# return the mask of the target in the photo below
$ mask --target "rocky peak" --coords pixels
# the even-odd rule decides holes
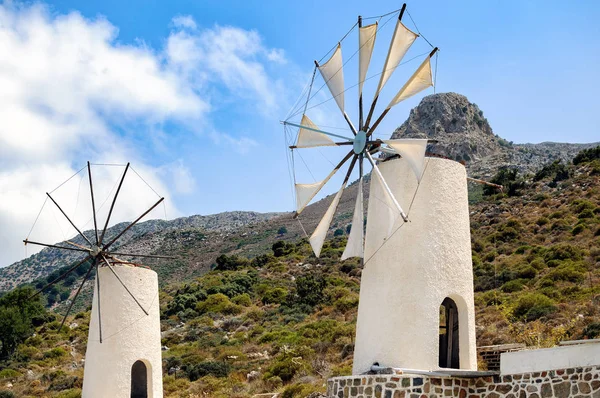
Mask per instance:
[[[536,171],[546,164],[558,159],[567,162],[581,150],[598,145],[598,143],[588,144],[549,143],[531,144],[514,144],[494,134],[483,112],[475,103],[471,103],[465,96],[455,93],[440,93],[424,97],[418,106],[412,109],[408,118],[393,134],[391,138],[426,138],[439,141],[428,146],[429,152],[448,157],[465,163],[470,176],[486,178],[491,177],[501,166],[517,167],[521,173],[530,173]]]
[[[470,102],[465,96],[455,93],[440,93],[424,97],[420,104],[410,112],[409,118],[393,133],[392,138],[426,138],[435,140],[439,142],[429,147],[430,151],[458,160],[470,161],[479,159],[497,152],[500,150],[499,140],[494,134],[490,125],[477,105]]]

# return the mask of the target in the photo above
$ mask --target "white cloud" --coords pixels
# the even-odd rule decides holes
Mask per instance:
[[[266,70],[264,61],[273,61],[279,64],[285,63],[284,50],[266,48],[262,42],[260,35],[255,31],[248,31],[235,27],[218,25],[213,28],[196,32],[190,32],[184,29],[175,32],[169,37],[166,51],[170,62],[177,66],[182,73],[187,75],[193,74],[205,81],[217,81],[224,84],[230,91],[242,96],[250,97],[256,100],[256,109],[263,113],[273,112],[279,109],[275,94],[281,89],[281,82],[270,78]]]
[[[184,28],[192,30],[198,29],[195,21],[192,16],[186,15],[179,15],[181,16],[177,16],[172,19],[173,26],[177,28]]]
[[[75,11],[65,15],[54,15],[43,5],[19,5],[8,3],[0,6],[0,238],[1,244],[0,267],[24,257],[20,240],[25,237],[44,199],[44,194],[71,175],[89,159],[102,163],[123,163],[128,160],[152,187],[162,195],[191,193],[197,187],[193,175],[183,160],[149,163],[140,142],[161,152],[170,139],[161,126],[167,123],[178,125],[189,133],[202,134],[214,142],[225,142],[241,154],[256,144],[252,139],[215,132],[210,116],[215,104],[238,101],[240,95],[265,113],[279,110],[275,90],[282,84],[271,78],[264,65],[270,60],[281,63],[284,58],[282,50],[267,48],[258,33],[233,27],[222,27],[200,30],[191,16],[175,16],[165,49],[151,49],[142,42],[126,45],[117,41],[118,29],[104,18],[86,19]],[[134,219],[158,198],[133,172],[129,173],[111,222]],[[84,195],[86,180],[77,176],[55,193],[57,199],[76,220],[90,228],[89,196]],[[63,221],[56,222],[60,215],[47,204],[32,236],[49,243],[74,236],[74,230]],[[94,182],[97,206],[108,199],[122,170],[115,167],[95,167]],[[168,205],[156,209],[149,217],[175,216],[180,213],[171,200]],[[106,215],[108,204],[99,211],[99,220]],[[204,133],[195,126],[203,126]]]

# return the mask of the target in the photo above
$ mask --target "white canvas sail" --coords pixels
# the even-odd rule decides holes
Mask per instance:
[[[312,248],[316,256],[319,257],[325,239],[337,207],[344,190],[346,183],[344,183],[341,188],[335,196],[332,201],[325,214],[319,223],[317,227],[309,239]]]
[[[301,148],[306,148],[324,146],[335,146],[334,141],[328,136],[322,133],[303,128],[300,128],[296,144],[296,147]],[[320,129],[305,115],[303,115],[300,125],[316,129]]]
[[[383,70],[375,96],[379,94],[381,90],[397,67],[406,53],[418,36],[418,35],[410,30],[399,20],[398,21],[390,45],[390,46]]]
[[[364,82],[365,81],[371,58],[374,46],[378,24],[377,23],[359,28],[359,96],[361,96]]]
[[[405,84],[398,93],[392,100],[388,106],[387,109],[392,107],[405,99],[406,99],[433,85],[430,57],[428,56],[425,61],[421,64],[417,70]]]
[[[296,184],[295,183],[297,212],[301,212],[308,204],[316,194],[322,187],[327,180],[322,181],[310,184]]]
[[[387,140],[383,141],[404,158],[410,165],[419,183],[423,174],[425,162],[425,156],[428,139],[398,139],[396,140]]]
[[[344,112],[344,88],[343,65],[341,46],[339,43],[331,58],[324,64],[319,66],[318,68],[330,91],[341,111]]]
[[[363,179],[361,175],[358,184],[358,193],[357,195],[351,229],[345,249],[340,259],[343,260],[353,257],[357,257],[364,258],[364,229],[363,224],[364,220],[363,199]]]

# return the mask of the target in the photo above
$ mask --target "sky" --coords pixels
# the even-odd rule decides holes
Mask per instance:
[[[24,2],[12,1],[0,3],[0,237],[0,268],[33,253],[36,248],[21,245],[42,208],[30,238],[52,243],[73,236],[75,232],[46,199],[45,195],[86,165],[88,160],[95,164],[132,164],[110,223],[134,219],[163,195],[167,200],[148,217],[169,218],[234,210],[291,211],[294,205],[284,131],[280,121],[286,118],[313,75],[313,60],[322,58],[356,22],[357,15],[378,16],[399,8],[401,3],[389,1],[300,2],[266,1],[136,1],[85,1]],[[416,29],[440,50],[436,63],[436,92],[454,91],[465,95],[483,110],[495,133],[513,142],[600,142],[599,104],[600,3],[593,1],[417,1],[407,3],[410,16],[403,19],[408,28]],[[85,169],[53,193],[74,221],[91,227],[91,202],[86,193],[88,180]],[[307,114],[318,124],[347,135],[347,126],[318,75]],[[342,156],[339,150],[321,150],[296,160],[299,183],[322,179]],[[92,166],[99,221],[102,225],[123,166]],[[397,105],[377,130],[381,137],[387,137],[430,90]],[[395,20],[382,19],[368,76],[376,75],[382,66]],[[357,83],[356,29],[342,43],[347,88]],[[383,95],[391,98],[420,62],[418,57],[397,68]],[[420,37],[404,59],[408,60],[432,49]],[[349,116],[356,121],[356,88],[345,92]],[[377,79],[364,83],[368,99]],[[321,195],[337,191],[336,179]]]

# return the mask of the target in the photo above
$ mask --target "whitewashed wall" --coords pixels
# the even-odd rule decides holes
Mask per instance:
[[[147,315],[142,311],[108,268],[104,267],[100,268],[100,293],[101,318],[103,342],[99,342],[97,287],[94,291],[94,295],[84,370],[83,390],[82,394],[83,398],[129,398],[131,386],[131,367],[138,360],[142,360],[147,365],[149,385],[148,398],[159,398],[163,396],[158,282],[157,274],[149,269],[126,266],[115,266],[114,270],[150,315]]]
[[[430,370],[438,368],[439,324],[439,307],[446,296],[456,301],[459,310],[460,368],[473,370],[477,368],[476,353],[472,264],[466,174],[465,167],[454,161],[436,158],[427,158],[425,172],[417,192],[417,180],[407,162],[402,159],[390,160],[379,165],[383,175],[410,220],[382,245],[386,233],[385,220],[389,215],[388,209],[381,199],[385,195],[377,184],[371,184],[367,222],[365,264],[362,276],[357,325],[353,374],[367,372],[374,361],[383,366]]]

